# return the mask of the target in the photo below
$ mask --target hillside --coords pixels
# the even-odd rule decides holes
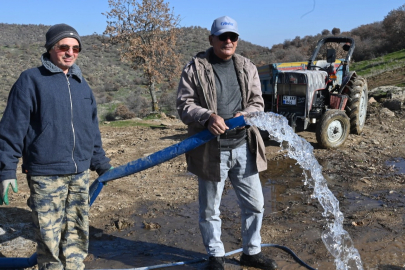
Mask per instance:
[[[142,117],[148,114],[150,110],[149,94],[140,71],[134,71],[125,63],[121,61],[116,47],[107,48],[102,44],[107,42],[107,37],[100,35],[82,36],[83,49],[76,63],[82,68],[84,76],[92,88],[97,98],[101,116],[115,110],[118,103],[123,103],[138,116]],[[50,26],[34,25],[0,24],[0,68],[0,113],[5,109],[8,93],[22,71],[41,64],[40,57],[46,50],[42,47],[45,43],[45,33]],[[178,49],[182,57],[182,65],[184,65],[198,52],[206,50],[209,46],[208,40],[209,30],[199,27],[182,28],[183,33],[178,42]],[[237,52],[247,56],[257,63],[265,63],[269,62],[270,49],[241,40]],[[172,100],[177,80],[171,84],[165,83],[159,86],[158,96],[161,96],[160,106],[167,113],[174,113],[174,104]]]
[[[296,61],[307,61],[313,50],[316,43],[320,38],[330,35],[340,35],[352,37],[356,43],[351,70],[355,70],[369,79],[369,90],[376,86],[387,85],[396,85],[400,86],[405,83],[402,73],[405,60],[405,40],[396,37],[398,31],[394,28],[403,24],[402,18],[405,13],[405,5],[387,14],[383,21],[360,26],[348,32],[341,32],[337,27],[331,31],[324,29],[318,35],[298,37],[287,39],[281,44],[276,44],[269,48],[256,45],[242,39],[238,44],[237,52],[249,58],[258,66],[270,63]],[[99,107],[99,115],[101,119],[112,119],[119,104],[123,104],[131,114],[141,118],[147,116],[150,112],[150,96],[144,79],[139,70],[135,71],[126,63],[121,61],[116,46],[106,48],[103,44],[108,41],[108,37],[96,34],[82,37],[84,47],[77,62],[81,66],[84,76],[94,91]],[[21,72],[26,69],[40,65],[40,56],[44,52],[45,34],[50,26],[40,25],[21,25],[0,23],[0,116],[5,107],[8,93]],[[182,65],[184,65],[198,52],[206,50],[209,46],[208,40],[209,30],[201,27],[182,27],[182,33],[178,38],[178,51],[181,55]],[[170,82],[165,82],[156,86],[160,109],[165,113],[176,115],[174,103],[178,78]]]
[[[351,70],[355,70],[358,74],[367,78],[369,90],[380,86],[393,85],[403,87],[405,86],[405,49],[395,52],[379,57],[368,60],[363,61],[351,64]]]

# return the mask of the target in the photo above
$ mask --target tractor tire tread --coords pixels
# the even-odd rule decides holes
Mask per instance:
[[[360,123],[360,116],[361,110],[360,106],[361,106],[362,95],[366,95],[366,99],[368,95],[367,88],[367,84],[366,80],[362,77],[356,76],[358,77],[353,76],[350,80],[351,86],[346,86],[346,89],[345,89],[349,96],[348,101],[346,107],[346,112],[350,119],[350,129],[351,133],[360,135],[362,131],[364,126],[365,125]],[[367,111],[367,103],[362,105],[364,105]],[[364,102],[368,102],[365,99]]]

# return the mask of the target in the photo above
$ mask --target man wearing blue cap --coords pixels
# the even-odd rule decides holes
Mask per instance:
[[[224,261],[225,250],[221,238],[221,223],[219,207],[226,179],[230,180],[237,195],[239,205],[241,209],[243,253],[239,261],[242,265],[271,270],[278,268],[275,261],[265,257],[261,252],[261,239],[260,232],[264,208],[264,200],[258,172],[262,171],[267,169],[264,144],[257,128],[253,126],[241,129],[229,130],[225,123],[225,120],[252,112],[263,111],[264,104],[261,94],[261,88],[257,68],[249,59],[235,53],[239,37],[237,22],[228,16],[224,16],[214,20],[209,38],[211,46],[207,51],[198,53],[184,68],[179,84],[177,98],[177,109],[180,117],[184,123],[188,125],[188,132],[190,136],[208,128],[217,138],[187,153],[186,158],[188,166],[188,170],[198,176],[199,190],[199,223],[204,245],[209,256],[207,269],[218,270],[224,269]]]
[[[83,77],[80,69],[75,63],[82,46],[80,37],[75,29],[65,24],[56,24],[50,28],[46,34],[46,52],[42,56],[42,66],[25,70],[20,76],[10,91],[6,109],[0,123],[0,204],[9,204],[8,193],[10,186],[17,192],[16,168],[20,157],[22,157],[22,171],[26,174],[30,190],[29,205],[31,209],[37,246],[37,262],[40,270],[73,270],[84,269],[84,260],[88,254],[89,234],[89,169],[94,170],[100,175],[109,170],[111,166],[103,148],[98,124],[96,100],[89,86]]]

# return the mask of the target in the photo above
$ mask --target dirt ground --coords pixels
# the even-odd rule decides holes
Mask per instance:
[[[101,192],[90,211],[90,253],[86,261],[86,269],[122,269],[148,266],[204,258],[205,254],[198,226],[198,190],[196,177],[187,172],[185,159],[183,155],[146,170],[108,183]],[[362,259],[364,269],[405,269],[405,239],[404,228],[405,206],[405,145],[404,141],[405,111],[396,111],[393,117],[386,116],[378,103],[369,106],[364,132],[360,135],[350,135],[344,146],[335,150],[320,149],[317,145],[314,130],[298,133],[314,146],[314,155],[323,168],[323,173],[329,188],[339,201],[341,210],[345,216],[344,229],[348,231]],[[318,269],[335,269],[334,258],[326,249],[320,236],[328,221],[322,214],[321,205],[311,197],[312,190],[303,183],[302,169],[286,156],[275,141],[266,140],[266,147],[269,170],[260,174],[266,199],[262,231],[262,242],[282,245],[291,249],[307,264]],[[105,124],[101,128],[104,149],[115,167],[146,156],[186,139],[186,127],[176,119],[165,118],[154,122],[154,127],[134,127],[118,128]],[[30,211],[26,204],[29,194],[24,175],[18,175],[19,193],[10,195],[10,205],[0,207],[0,257],[28,257],[36,251],[30,224]],[[223,239],[227,252],[241,248],[240,227],[240,213],[232,187],[228,184],[225,190],[221,208]],[[292,257],[280,249],[264,247],[263,252],[277,261],[281,269],[306,269],[294,261]],[[227,257],[226,269],[241,269],[239,262],[240,252]],[[203,269],[205,261],[184,266],[175,266],[170,269]]]

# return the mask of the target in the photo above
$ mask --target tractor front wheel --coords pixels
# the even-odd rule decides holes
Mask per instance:
[[[321,148],[325,148],[327,149],[340,147],[346,140],[348,136],[350,127],[350,121],[345,112],[341,110],[327,110],[320,120],[317,125],[316,131],[316,135],[317,141]]]

